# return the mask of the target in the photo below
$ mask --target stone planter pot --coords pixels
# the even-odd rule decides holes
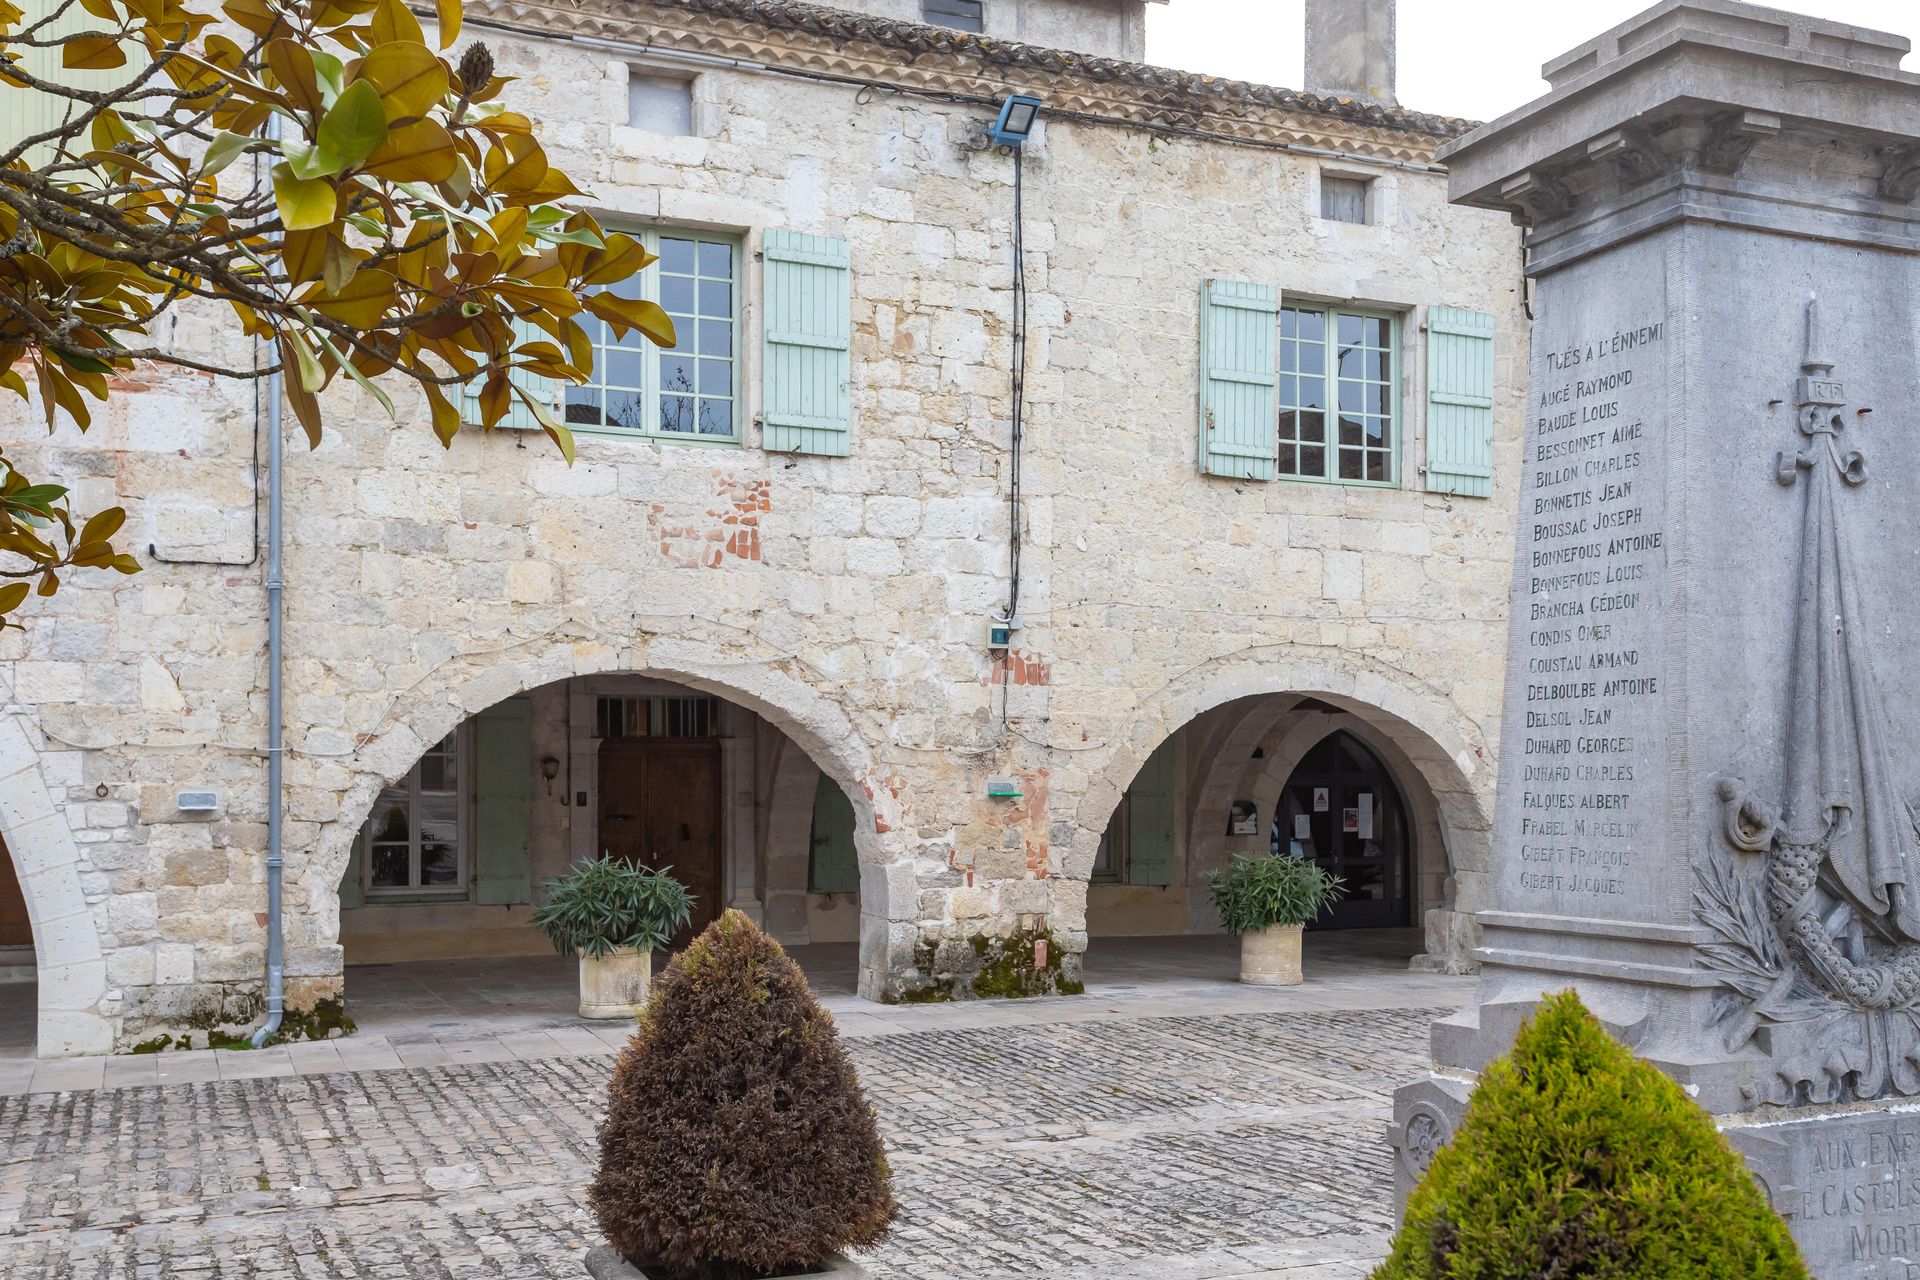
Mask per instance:
[[[610,1246],[603,1244],[590,1249],[585,1261],[586,1269],[592,1280],[649,1280],[648,1273],[630,1263]],[[866,1270],[851,1260],[840,1257],[833,1257],[824,1262],[819,1270],[783,1278],[783,1280],[827,1280],[834,1277],[844,1280],[866,1276]]]
[[[631,1019],[637,1016],[649,997],[651,972],[651,951],[628,947],[616,949],[602,958],[596,959],[582,953],[579,957],[580,1016],[592,1019]]]
[[[1239,981],[1254,985],[1300,985],[1303,981],[1301,962],[1303,925],[1298,924],[1273,926],[1264,930],[1246,931],[1241,934],[1241,965]]]

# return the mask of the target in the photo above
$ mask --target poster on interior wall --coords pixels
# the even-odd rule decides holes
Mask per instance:
[[[1316,787],[1313,791],[1313,807],[1315,812],[1327,812],[1330,808],[1330,789],[1325,787]]]
[[[1353,807],[1343,809],[1342,828],[1344,833],[1357,834],[1359,830],[1360,820],[1359,816],[1360,810]]]
[[[1295,814],[1293,839],[1298,840],[1311,840],[1311,819],[1309,814]]]
[[[1250,836],[1258,834],[1257,804],[1247,800],[1236,800],[1231,804],[1229,820],[1228,836]]]
[[[1363,792],[1358,795],[1358,818],[1357,835],[1363,840],[1374,840],[1374,822],[1375,818],[1374,801],[1372,794]]]

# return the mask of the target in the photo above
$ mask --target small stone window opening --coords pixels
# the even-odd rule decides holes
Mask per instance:
[[[977,33],[984,32],[982,0],[922,0],[922,17],[925,22],[958,30]]]
[[[692,80],[633,67],[628,72],[628,125],[668,136],[689,136],[693,135]]]
[[[1367,179],[1321,174],[1321,217],[1326,220],[1360,224],[1368,224],[1369,200],[1371,181]]]

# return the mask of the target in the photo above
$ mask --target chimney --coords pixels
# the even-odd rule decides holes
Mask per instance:
[[[1306,0],[1305,85],[1306,91],[1325,96],[1357,99],[1395,106],[1396,0]]]

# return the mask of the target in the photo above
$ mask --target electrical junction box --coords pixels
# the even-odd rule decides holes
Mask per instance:
[[[986,789],[988,798],[1005,799],[1021,798],[1023,794],[1017,781],[1009,778],[997,777],[987,779]]]
[[[177,810],[184,812],[212,812],[217,810],[219,806],[217,791],[184,791],[177,794]]]
[[[989,627],[988,649],[1003,651],[1010,647],[1012,630],[1010,626],[1004,623],[994,622]]]

